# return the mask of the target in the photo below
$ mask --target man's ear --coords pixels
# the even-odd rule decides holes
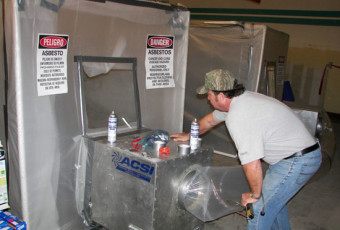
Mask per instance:
[[[222,100],[226,98],[225,93],[224,95],[221,91],[217,96],[218,96],[218,100]]]

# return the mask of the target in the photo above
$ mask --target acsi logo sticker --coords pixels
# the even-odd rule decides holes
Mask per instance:
[[[114,152],[112,155],[112,161],[114,164],[116,169],[117,169],[123,172],[131,175],[143,180],[150,182],[155,169],[154,166],[140,162],[140,161],[126,157],[123,158],[119,153],[120,152]]]
[[[41,38],[39,43],[42,47],[49,48],[59,48],[63,47],[67,45],[67,40],[65,38],[56,36],[47,36],[42,38]]]
[[[148,46],[155,48],[167,48],[172,46],[172,39],[165,37],[150,37],[148,40]]]

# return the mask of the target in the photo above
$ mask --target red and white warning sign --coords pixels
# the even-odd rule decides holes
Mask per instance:
[[[38,96],[52,95],[57,94],[68,93],[67,76],[67,64],[68,42],[68,35],[44,34],[39,34],[39,37],[37,51],[37,82]]]
[[[148,35],[147,40],[147,45],[145,62],[146,72],[146,89],[161,88],[166,88],[175,87],[173,75],[174,38],[173,36],[153,35]]]

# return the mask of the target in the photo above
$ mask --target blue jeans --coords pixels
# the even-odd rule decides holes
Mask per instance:
[[[289,230],[290,226],[287,208],[286,207],[286,203],[301,189],[320,167],[321,163],[321,149],[319,148],[316,150],[304,155],[282,160],[274,165],[270,165],[263,180],[262,191],[263,196],[259,201],[253,204],[254,215],[253,219],[248,220],[247,230]],[[264,217],[260,214],[263,208],[263,198],[265,204],[264,209],[265,213]]]

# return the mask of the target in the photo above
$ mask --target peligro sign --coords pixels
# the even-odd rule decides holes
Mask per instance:
[[[143,163],[139,161],[126,156],[125,157],[121,156],[119,152],[114,152],[112,155],[112,161],[114,164],[116,169],[117,169],[123,172],[131,175],[140,179],[147,181],[147,182],[151,182],[151,179],[154,172],[154,166],[147,164]]]
[[[67,40],[66,39],[62,37],[52,36],[47,36],[49,37],[45,37],[41,38],[41,39],[39,43],[42,47],[49,48],[59,48],[63,47],[67,44]]]

